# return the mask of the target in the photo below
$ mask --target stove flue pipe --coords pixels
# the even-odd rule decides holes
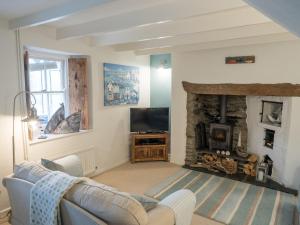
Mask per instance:
[[[225,95],[221,95],[220,98],[220,123],[222,124],[226,124],[227,121],[226,117],[227,105],[227,96]]]

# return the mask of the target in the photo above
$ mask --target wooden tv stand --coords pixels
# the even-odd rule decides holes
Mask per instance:
[[[151,133],[147,134],[136,133],[132,133],[131,136],[131,161],[132,163],[145,161],[168,161],[169,139],[169,134],[167,133]]]

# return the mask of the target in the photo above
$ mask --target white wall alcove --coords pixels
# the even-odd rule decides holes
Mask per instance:
[[[258,96],[247,96],[247,114],[248,136],[248,152],[257,154],[261,160],[264,155],[268,155],[273,161],[273,172],[272,176],[282,182],[284,182],[285,163],[288,147],[288,141],[290,125],[290,116],[291,98],[287,97]],[[262,101],[281,102],[283,103],[282,114],[282,120],[281,127],[269,125],[261,122]],[[267,129],[275,131],[274,140],[274,144],[273,149],[269,148],[264,145],[265,131]]]

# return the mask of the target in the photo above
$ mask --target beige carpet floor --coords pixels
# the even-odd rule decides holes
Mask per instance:
[[[97,181],[117,188],[121,191],[133,193],[143,194],[147,190],[159,183],[166,178],[174,173],[181,168],[176,165],[170,163],[164,162],[149,162],[145,163],[137,163],[135,164],[127,163],[104,173],[100,175],[92,178]],[[222,224],[194,214],[193,218],[192,225],[222,225]],[[6,223],[2,225],[10,225]]]
[[[170,163],[164,162],[147,162],[145,163],[134,163],[136,164],[127,163],[104,173],[100,175],[92,178],[97,181],[117,188],[121,191],[132,193],[143,194],[147,190],[159,183],[166,178],[174,173],[182,167]],[[200,216],[194,214],[193,218],[192,225],[221,225],[221,223],[216,222]]]

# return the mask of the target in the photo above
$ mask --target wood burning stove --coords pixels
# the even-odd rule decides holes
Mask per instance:
[[[210,124],[209,135],[209,149],[212,150],[231,150],[232,136],[232,129],[231,125],[227,124],[226,116],[227,96],[224,95],[220,97],[220,118],[219,123],[212,123]]]
[[[217,123],[213,123],[211,124],[210,125],[210,131],[209,146],[210,150],[231,150],[232,128],[230,125]]]

